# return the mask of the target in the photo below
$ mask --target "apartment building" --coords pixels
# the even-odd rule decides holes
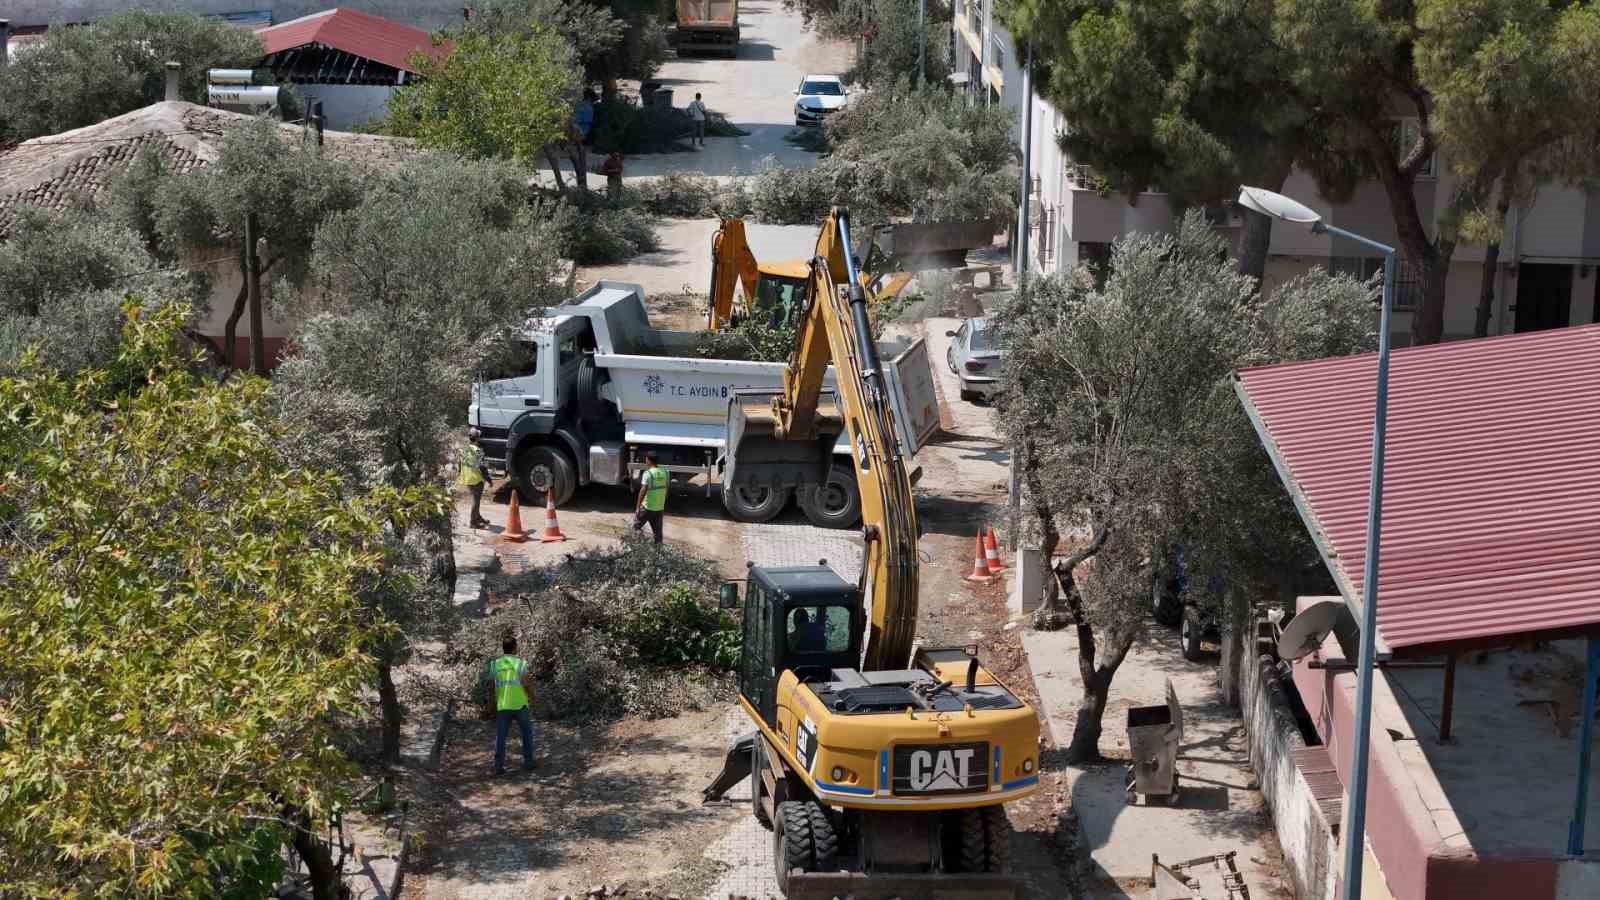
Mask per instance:
[[[1512,210],[1494,276],[1495,297],[1488,333],[1503,334],[1600,321],[1600,195],[1562,185],[1544,185],[1528,208]],[[1029,264],[1032,271],[1053,272],[1106,260],[1112,242],[1126,233],[1169,231],[1176,215],[1165,193],[1148,191],[1132,197],[1107,191],[1094,171],[1062,154],[1056,137],[1067,125],[1059,111],[1037,95],[1033,99]],[[995,0],[954,0],[953,69],[977,102],[999,103],[1018,110],[1018,124],[1012,132],[1020,145],[1024,131],[1021,116],[1027,101],[1018,54],[1005,27],[995,19]],[[1275,223],[1264,280],[1269,288],[1317,266],[1365,277],[1381,269],[1382,261],[1366,248],[1297,226]],[[1336,204],[1320,195],[1311,176],[1296,170],[1281,190],[1323,214],[1330,223],[1395,246],[1398,239],[1384,192],[1376,182],[1362,185],[1348,201]],[[1447,340],[1472,336],[1486,250],[1480,243],[1457,246],[1447,278],[1444,332]],[[1436,222],[1444,215],[1456,181],[1441,153],[1416,181],[1415,192],[1424,221]],[[1393,336],[1397,345],[1409,344],[1410,317],[1421,294],[1416,280],[1403,270],[1397,280]],[[1229,239],[1236,239],[1243,221],[1231,205],[1206,211],[1213,222]],[[1403,138],[1411,122],[1397,117],[1397,132]]]

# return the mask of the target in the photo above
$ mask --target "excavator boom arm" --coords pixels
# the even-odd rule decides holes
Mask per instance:
[[[741,285],[747,304],[753,304],[756,295],[758,276],[758,265],[748,244],[743,219],[725,217],[713,238],[711,279],[707,329],[715,331],[727,324],[732,318],[735,287]]]
[[[798,321],[795,347],[785,374],[783,391],[763,409],[753,402],[742,411],[742,427],[730,430],[731,463],[737,470],[739,456],[755,456],[753,444],[772,441],[791,442],[806,455],[826,454],[839,428],[848,434],[862,506],[863,534],[867,544],[862,579],[871,617],[864,662],[865,670],[901,669],[908,665],[917,615],[917,526],[911,485],[896,436],[893,409],[867,312],[867,298],[850,252],[848,213],[835,208],[820,231],[806,292],[804,313]],[[790,468],[810,474],[797,480],[802,490],[826,476],[827,454],[809,464]],[[823,386],[829,362],[835,368],[836,408],[825,408]],[[791,465],[796,455],[782,457]]]

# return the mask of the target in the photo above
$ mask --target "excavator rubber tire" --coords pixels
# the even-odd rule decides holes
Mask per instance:
[[[831,820],[822,806],[814,800],[808,800],[803,802],[810,822],[814,857],[811,871],[821,872],[832,871],[838,868],[837,858],[839,841]]]
[[[1005,873],[1009,871],[1011,858],[1011,828],[1003,808],[999,806],[988,806],[980,810],[984,823],[987,840],[987,855],[985,871],[991,873]]]
[[[790,872],[797,869],[803,872],[811,870],[814,855],[810,817],[804,803],[796,801],[785,801],[777,806],[777,820],[774,824],[774,856],[776,881],[780,890],[787,893]]]

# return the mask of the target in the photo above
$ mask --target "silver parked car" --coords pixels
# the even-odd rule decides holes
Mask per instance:
[[[970,400],[991,397],[997,390],[1001,364],[1001,353],[998,331],[983,318],[973,318],[965,320],[957,330],[947,332],[947,336],[954,338],[947,353],[947,365],[959,378],[961,400]]]

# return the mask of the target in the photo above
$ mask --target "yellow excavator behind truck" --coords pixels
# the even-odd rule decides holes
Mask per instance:
[[[824,224],[806,278],[795,345],[781,391],[738,391],[729,403],[726,483],[799,487],[822,481],[839,433],[848,432],[862,503],[864,558],[860,580],[852,584],[822,562],[814,566],[750,567],[744,595],[739,702],[755,728],[731,744],[722,773],[704,792],[709,803],[751,775],[753,816],[773,830],[776,879],[789,900],[820,898],[1020,898],[1020,882],[1008,874],[1010,827],[1001,805],[1038,790],[1039,723],[1034,711],[963,648],[918,648],[913,657],[918,601],[918,530],[913,495],[868,321],[867,294],[850,252],[848,215],[835,209]],[[737,583],[723,586],[723,606],[740,605]],[[824,373],[833,364],[837,392],[824,392]]]
[[[809,261],[803,259],[768,262],[757,261],[748,243],[744,220],[737,218],[724,218],[712,241],[712,269],[707,330],[716,331],[733,324],[736,318],[736,292],[742,288],[745,315],[760,313],[772,316],[778,321],[791,321],[803,298],[810,271]],[[910,273],[892,273],[878,277],[863,276],[863,285],[872,303],[880,302],[898,295],[910,280]]]

